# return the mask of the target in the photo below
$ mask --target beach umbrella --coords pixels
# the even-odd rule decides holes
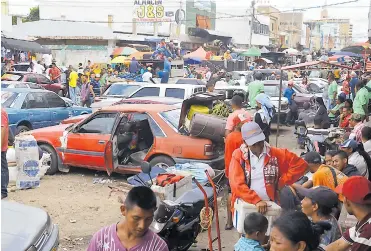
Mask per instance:
[[[131,60],[127,57],[123,56],[119,56],[114,58],[111,60],[111,63],[124,63],[128,61],[129,61]]]
[[[286,54],[294,56],[294,55],[298,55],[299,53],[299,51],[293,48],[289,48],[285,50],[284,49],[283,53],[287,53]]]
[[[113,56],[128,56],[136,52],[137,52],[137,50],[131,47],[117,47],[117,49],[116,47],[112,53]]]
[[[240,56],[245,56],[250,57],[257,56],[261,56],[261,52],[258,48],[254,47],[251,48],[246,51],[241,53]]]

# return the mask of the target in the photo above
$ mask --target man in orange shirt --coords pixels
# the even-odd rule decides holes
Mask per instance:
[[[5,110],[2,107],[1,112],[1,199],[6,198],[8,194],[7,189],[7,188],[9,181],[9,173],[6,155],[8,147],[8,137],[9,131],[8,116]]]
[[[52,82],[54,83],[58,83],[60,81],[61,73],[59,69],[58,68],[55,63],[52,63],[52,67],[49,71],[49,75]]]
[[[265,140],[265,135],[257,123],[253,122],[248,122],[243,125],[241,129],[242,137],[244,141],[240,148],[234,151],[232,157],[229,168],[229,179],[232,192],[232,199],[231,206],[233,210],[235,200],[239,198],[248,203],[253,204],[257,207],[258,212],[264,214],[268,210],[267,201],[273,201],[278,202],[277,194],[278,190],[282,189],[285,185],[291,185],[304,175],[307,169],[307,163],[295,154],[285,149],[281,149],[270,146]]]
[[[231,160],[233,152],[240,147],[243,143],[243,141],[241,132],[241,128],[244,123],[251,121],[249,117],[248,117],[243,114],[239,114],[233,119],[233,123],[234,131],[228,134],[225,140],[225,152],[224,156],[225,160],[225,174],[228,179],[229,175],[229,167]],[[225,230],[231,230],[233,227],[232,217],[232,213],[230,209],[231,198],[230,194],[228,197],[227,208],[227,222],[225,228]],[[231,192],[229,186],[229,193]]]

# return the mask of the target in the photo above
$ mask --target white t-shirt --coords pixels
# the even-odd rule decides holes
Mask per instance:
[[[46,66],[50,66],[52,63],[52,55],[48,54],[43,54],[42,58],[44,61]]]
[[[255,191],[260,198],[264,201],[270,201],[270,199],[267,193],[265,185],[264,174],[264,162],[266,154],[266,146],[264,146],[264,149],[262,154],[259,157],[255,156],[250,150],[250,156],[251,176],[250,174],[251,180],[251,185],[250,189]]]
[[[208,71],[205,76],[207,81],[210,80],[210,79],[212,75],[211,71]]]
[[[33,72],[36,73],[41,74],[43,73],[45,69],[44,66],[40,65],[42,64],[35,63],[34,65]]]
[[[152,73],[147,71],[148,72],[143,73],[142,78],[144,82],[149,82],[150,80],[151,77],[152,79]]]

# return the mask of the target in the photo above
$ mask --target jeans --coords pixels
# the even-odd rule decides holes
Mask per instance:
[[[2,198],[5,197],[7,197],[8,193],[7,188],[9,181],[9,174],[8,165],[6,157],[6,151],[2,151],[1,154],[1,194]]]
[[[286,124],[288,124],[293,125],[298,118],[298,112],[296,111],[294,112],[290,110],[287,115],[286,120]]]
[[[82,100],[81,102],[81,106],[84,107],[86,105],[89,109],[92,103],[92,98],[90,97],[86,100]]]
[[[76,87],[69,87],[69,92],[70,98],[75,105],[76,103]]]
[[[334,101],[333,99],[328,99],[327,108],[329,110],[333,108],[334,107],[333,102],[334,104],[333,100]]]

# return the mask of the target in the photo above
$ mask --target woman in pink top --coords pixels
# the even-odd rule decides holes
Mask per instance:
[[[251,115],[248,111],[243,108],[243,99],[241,96],[237,95],[236,95],[231,99],[231,103],[233,111],[229,116],[228,115],[226,126],[225,137],[227,137],[229,133],[231,133],[234,129],[235,126],[233,120],[234,122],[235,117],[236,117],[241,114],[245,118],[246,122],[251,121]]]

